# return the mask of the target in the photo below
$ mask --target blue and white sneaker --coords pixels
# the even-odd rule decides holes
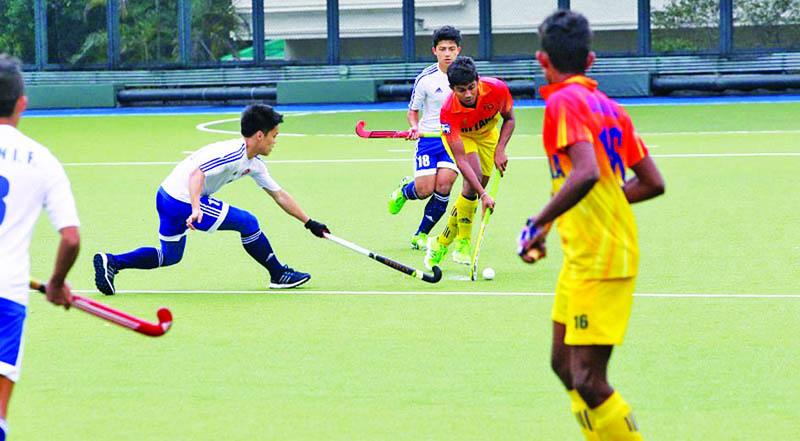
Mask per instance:
[[[95,283],[98,290],[106,295],[111,295],[115,294],[114,278],[119,271],[116,267],[113,257],[109,254],[105,253],[96,253],[93,258],[93,263],[95,271]]]
[[[307,282],[311,278],[310,274],[294,270],[287,265],[283,265],[283,272],[277,277],[271,278],[269,286],[270,289],[287,289],[299,286]]]

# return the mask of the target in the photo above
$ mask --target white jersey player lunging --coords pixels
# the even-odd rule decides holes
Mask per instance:
[[[274,289],[293,288],[309,281],[310,275],[280,264],[267,238],[254,215],[210,196],[226,184],[249,175],[258,186],[267,192],[284,211],[301,221],[315,235],[321,238],[328,229],[325,225],[309,218],[291,196],[273,180],[258,155],[269,155],[274,147],[283,116],[267,105],[250,105],[241,115],[241,139],[205,146],[181,162],[163,182],[156,195],[156,206],[160,221],[159,228],[160,248],[144,247],[122,254],[96,253],[93,259],[96,287],[105,294],[110,295],[116,293],[115,276],[123,269],[150,269],[176,264],[183,257],[188,229],[210,232],[221,230],[238,231],[241,236],[241,242],[247,253],[270,273],[269,287]]]

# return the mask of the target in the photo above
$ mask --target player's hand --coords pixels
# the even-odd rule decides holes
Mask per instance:
[[[495,165],[499,172],[502,177],[506,170],[508,162],[508,158],[505,152],[498,149],[495,153],[494,158]]]
[[[55,305],[62,306],[66,309],[69,309],[72,301],[72,296],[71,289],[68,283],[64,282],[56,282],[51,279],[45,286],[47,300]]]
[[[192,230],[196,230],[194,223],[198,223],[202,222],[203,214],[199,209],[193,209],[191,214],[186,220],[186,226]]]
[[[408,131],[408,136],[405,138],[408,140],[418,140],[419,138],[419,130],[418,126],[411,126]]]
[[[304,224],[305,228],[310,230],[312,234],[320,238],[325,238],[324,233],[330,233],[330,231],[326,225],[322,223],[309,218],[309,220]]]
[[[494,209],[495,205],[495,201],[494,200],[488,193],[484,192],[483,192],[480,197],[483,213],[485,213],[487,209],[495,210]]]
[[[534,218],[529,218],[519,234],[517,253],[524,262],[531,264],[546,256],[546,248],[545,241],[549,228],[541,228],[537,227]]]

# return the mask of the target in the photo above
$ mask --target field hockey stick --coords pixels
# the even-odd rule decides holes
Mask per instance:
[[[391,268],[421,280],[430,283],[436,283],[440,281],[442,277],[442,272],[438,266],[433,266],[433,275],[428,274],[423,271],[414,268],[373,252],[358,245],[328,233],[324,233],[325,238],[345,247],[364,255],[385,265]]]
[[[71,305],[81,310],[97,317],[129,329],[141,334],[153,337],[157,337],[163,335],[171,328],[172,322],[172,315],[169,309],[161,307],[157,312],[158,323],[149,322],[85,297],[73,293]],[[46,286],[38,281],[31,279],[29,283],[30,288],[44,294],[46,291]]]
[[[483,215],[471,258],[470,273],[470,280],[475,281],[477,280],[479,255],[481,247],[485,234],[486,229],[494,209],[489,208]],[[489,194],[493,200],[496,196],[501,178],[499,172],[496,168],[491,179]]]
[[[365,129],[365,121],[361,120],[356,123],[355,131],[358,136],[362,138],[407,138],[409,135],[409,131],[376,130],[370,131]],[[419,138],[439,138],[442,134],[437,133],[419,132]]]

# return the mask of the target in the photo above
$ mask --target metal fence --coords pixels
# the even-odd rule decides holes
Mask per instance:
[[[800,51],[800,2],[793,0],[489,0],[386,0],[382,3],[347,0],[323,0],[285,1],[267,0],[0,0],[0,50],[21,58],[29,70],[115,70],[218,67],[357,64],[375,62],[414,62],[430,60],[430,30],[452,18],[464,32],[465,52],[479,60],[500,61],[530,58],[538,47],[536,22],[556,8],[573,8],[586,14],[595,25],[594,48],[603,56],[636,56],[710,54],[723,55],[749,53]],[[382,4],[380,12],[365,12],[369,5]],[[450,9],[459,11],[460,16],[448,15]]]

